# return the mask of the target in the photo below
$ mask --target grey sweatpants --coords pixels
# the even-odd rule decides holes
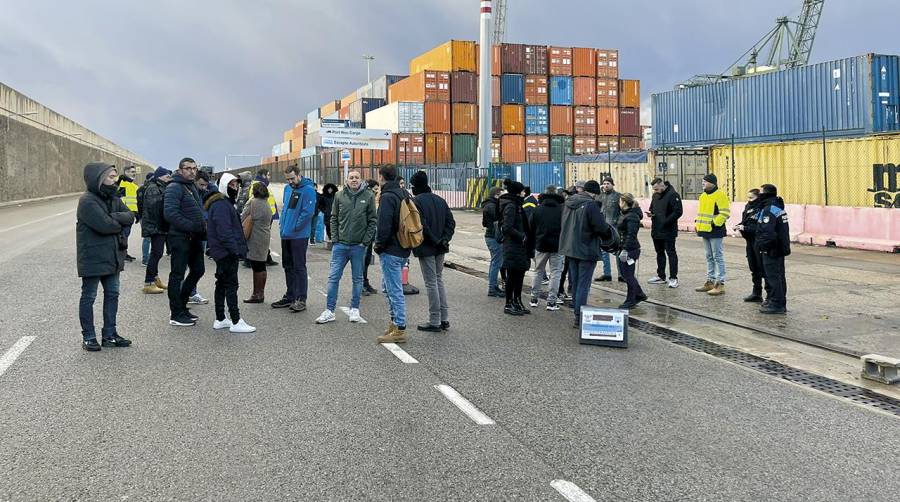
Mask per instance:
[[[439,255],[419,258],[420,266],[429,302],[429,324],[432,326],[440,326],[442,322],[449,322],[447,299],[442,276],[444,261],[444,253]]]
[[[535,269],[536,272],[533,280],[531,298],[539,298],[543,290],[542,282],[547,276],[546,268],[548,264],[550,269],[549,276],[550,280],[548,298],[548,303],[555,303],[557,299],[557,295],[564,265],[564,256],[560,254],[556,253],[537,252],[535,259],[536,264]]]

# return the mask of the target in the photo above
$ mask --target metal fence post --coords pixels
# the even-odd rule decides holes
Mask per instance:
[[[736,197],[736,177],[735,144],[735,137],[732,133],[731,140],[731,181],[732,201],[735,201]]]
[[[828,205],[829,201],[828,188],[828,181],[827,158],[827,154],[826,131],[823,125],[822,132],[822,143],[823,165],[824,196],[824,205]]]

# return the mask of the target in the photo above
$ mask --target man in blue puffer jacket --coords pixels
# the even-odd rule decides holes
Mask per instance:
[[[171,268],[168,284],[168,292],[170,307],[170,324],[176,326],[194,326],[196,319],[187,308],[188,299],[205,272],[202,243],[206,238],[206,224],[203,213],[201,197],[194,182],[198,171],[196,162],[190,158],[184,158],[179,162],[179,166],[166,189],[164,200],[164,218],[169,223],[168,243],[171,253]],[[189,267],[190,273],[185,278],[185,272]]]
[[[287,168],[285,175],[287,183],[284,190],[282,212],[279,222],[282,247],[282,265],[285,271],[287,291],[282,299],[272,304],[273,309],[290,307],[291,312],[300,312],[305,310],[308,290],[308,280],[306,262],[312,219],[316,207],[317,197],[313,181],[300,175],[298,166],[294,165]]]

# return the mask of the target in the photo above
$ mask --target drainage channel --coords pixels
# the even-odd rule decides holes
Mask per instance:
[[[660,326],[630,317],[628,325],[641,331],[695,351],[704,353],[759,372],[838,397],[900,417],[900,400],[885,396],[867,389],[802,370],[794,368],[772,360],[750,354],[733,348],[709,341],[669,328]],[[485,273],[454,263],[447,262],[447,267],[465,274],[481,278],[487,278]]]

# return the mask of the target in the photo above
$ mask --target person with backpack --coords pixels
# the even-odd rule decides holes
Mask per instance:
[[[449,249],[449,243],[453,236],[456,224],[448,204],[444,199],[433,193],[428,183],[427,174],[423,171],[418,171],[410,177],[415,205],[421,214],[424,242],[413,250],[413,254],[418,258],[429,301],[429,322],[416,327],[419,331],[430,332],[446,331],[450,328],[447,298],[443,278],[444,258]]]
[[[391,321],[386,332],[375,340],[379,343],[405,343],[407,322],[405,298],[402,281],[402,269],[409,257],[411,250],[423,242],[423,231],[419,213],[409,194],[400,185],[396,166],[389,165],[380,167],[381,191],[374,251],[380,258],[383,284],[390,312]]]
[[[168,286],[162,282],[158,275],[159,263],[163,255],[168,228],[168,224],[164,215],[164,199],[167,184],[171,181],[171,171],[159,166],[154,173],[152,180],[145,185],[139,195],[141,214],[141,227],[142,237],[151,241],[150,255],[147,262],[143,292],[145,294],[163,294]]]
[[[504,266],[507,271],[507,281],[505,294],[506,302],[504,313],[515,316],[521,316],[532,312],[524,306],[521,300],[524,278],[531,264],[532,253],[529,238],[530,230],[523,206],[525,193],[524,184],[507,178],[504,182],[506,193],[500,197],[500,209],[501,215],[499,233],[502,239],[503,257]]]
[[[503,263],[502,244],[497,240],[496,229],[496,222],[498,222],[500,217],[499,206],[499,198],[503,192],[503,188],[499,187],[492,187],[489,193],[489,197],[483,201],[481,209],[482,213],[482,225],[485,230],[485,241],[490,253],[490,262],[488,276],[488,291],[487,295],[490,297],[505,297],[504,291],[499,288],[498,281],[498,276],[500,275]]]

